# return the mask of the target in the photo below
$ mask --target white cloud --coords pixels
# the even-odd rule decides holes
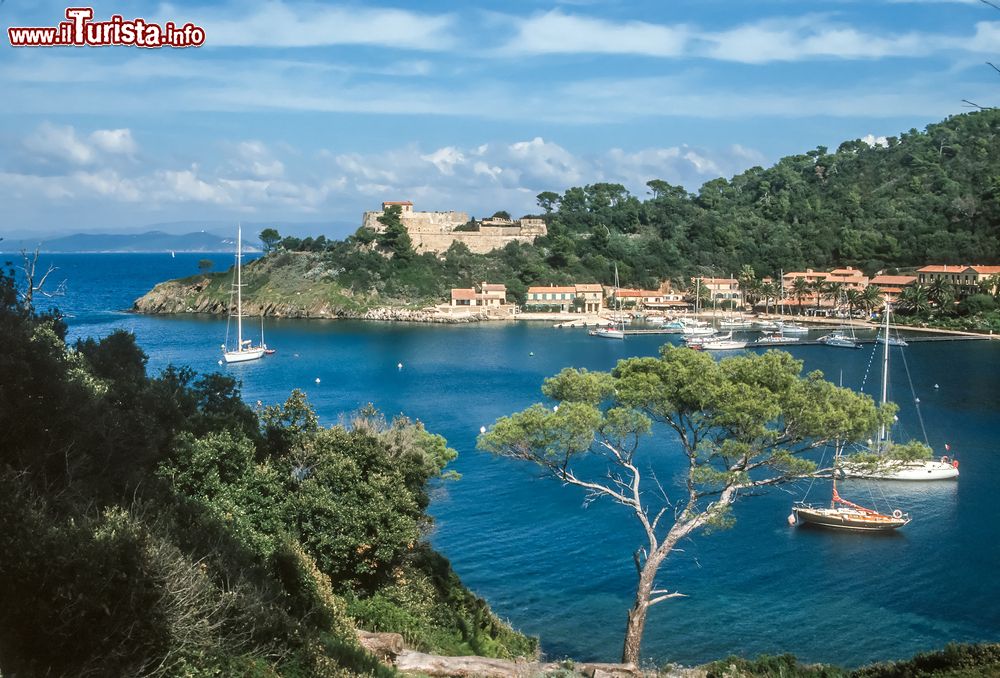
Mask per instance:
[[[38,161],[64,161],[77,165],[90,165],[109,155],[120,155],[129,156],[135,153],[138,148],[129,129],[96,130],[84,139],[80,137],[74,127],[54,125],[43,121],[31,135],[27,135],[23,141],[23,147]]]
[[[515,21],[516,33],[503,48],[502,52],[521,54],[596,53],[611,54],[644,54],[649,56],[666,57],[679,56],[684,53],[691,31],[683,25],[671,26],[638,21],[616,22],[588,17],[571,15],[556,10],[529,18]]]
[[[273,157],[272,153],[263,142],[254,140],[240,142],[236,147],[231,166],[236,173],[264,180],[281,178],[285,173],[284,163]]]
[[[90,141],[95,147],[108,153],[130,155],[134,154],[138,148],[133,138],[129,129],[116,129],[114,130],[97,130],[90,135]]]
[[[77,137],[75,129],[70,126],[58,126],[45,122],[38,126],[34,133],[24,139],[25,148],[43,158],[68,161],[74,164],[82,165],[92,163],[95,157],[94,150],[84,141]]]
[[[421,156],[421,159],[428,161],[436,167],[441,174],[448,176],[453,175],[455,166],[464,162],[465,158],[461,151],[453,147],[450,146],[441,148],[430,154]]]
[[[186,10],[206,32],[206,46],[277,47],[302,47],[332,45],[371,45],[385,48],[436,51],[449,49],[457,43],[452,33],[454,20],[450,15],[434,15],[396,9],[366,8],[361,5],[347,6],[326,6],[319,4],[287,4],[280,1],[267,3],[234,20],[232,11],[220,12],[210,9]]]
[[[706,46],[700,54],[718,60],[751,63],[764,63],[774,61],[794,61],[815,58],[859,59],[892,56],[911,56],[926,55],[933,41],[929,36],[913,33],[890,35],[866,33],[849,26],[830,25],[824,17],[808,16],[794,19],[768,20],[741,26],[725,31],[704,33],[699,36]]]

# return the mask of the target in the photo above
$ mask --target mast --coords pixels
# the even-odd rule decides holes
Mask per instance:
[[[237,339],[238,337],[237,351],[241,351],[243,347],[242,338],[242,319],[241,290],[242,286],[241,279],[241,223],[238,226],[237,251],[236,257],[237,275]]]
[[[700,283],[701,277],[699,276],[696,280],[696,295],[695,312],[695,316],[697,316],[699,311],[700,297]]]
[[[887,402],[889,359],[889,326],[890,304],[887,298],[884,311],[885,318],[883,342],[884,343],[883,362],[881,404],[884,406]],[[886,441],[886,428],[884,423],[880,426],[879,439],[879,447],[881,448]]]

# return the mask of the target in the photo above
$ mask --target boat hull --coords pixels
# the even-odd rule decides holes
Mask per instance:
[[[909,523],[909,518],[905,516],[897,517],[878,514],[868,514],[848,508],[820,508],[804,506],[797,506],[792,509],[797,521],[801,524],[812,525],[825,528],[864,532],[881,532],[897,529]]]
[[[623,331],[610,329],[597,329],[599,330],[594,330],[589,333],[592,336],[611,339],[624,339],[625,335]]]
[[[224,352],[223,357],[226,363],[232,363],[245,362],[259,359],[266,353],[264,348],[239,351],[230,351]]]
[[[843,472],[846,477],[885,480],[916,481],[930,481],[956,479],[959,475],[959,470],[951,464],[938,461],[925,461],[921,462],[911,462],[899,467],[892,467],[885,469],[864,469],[847,465],[843,468]]]

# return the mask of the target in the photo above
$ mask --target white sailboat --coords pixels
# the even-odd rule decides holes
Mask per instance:
[[[615,264],[615,295],[617,310],[617,316],[618,326],[610,325],[606,327],[600,327],[588,333],[592,336],[613,339],[624,339],[625,335],[625,320],[621,305],[621,300],[619,294],[619,279],[618,275],[617,264]]]
[[[243,328],[241,263],[242,257],[242,241],[241,226],[239,226],[236,247],[236,259],[234,288],[236,299],[236,328],[237,342],[235,348],[230,349],[228,345],[228,330],[229,326],[227,322],[227,332],[226,343],[222,344],[223,358],[227,363],[245,362],[260,359],[268,349],[263,340],[263,323],[261,329],[261,341],[259,346],[254,347],[251,339],[244,339],[242,334]],[[233,317],[231,313],[230,322]]]
[[[780,286],[779,299],[779,315],[781,319],[775,323],[777,329],[782,335],[791,334],[808,334],[809,328],[803,325],[792,322],[786,322],[784,319],[784,284],[783,271],[779,271]]]
[[[885,463],[872,468],[866,465],[846,463],[843,467],[844,476],[888,480],[925,481],[953,479],[959,477],[958,462],[945,456],[938,460],[893,461],[890,457],[885,457]],[[884,406],[888,401],[889,356],[891,343],[883,340],[883,356],[881,402]],[[872,451],[885,456],[891,447],[890,432],[884,425],[880,428],[878,441]],[[891,312],[890,305],[887,301],[885,309],[884,337],[889,337],[889,326]]]

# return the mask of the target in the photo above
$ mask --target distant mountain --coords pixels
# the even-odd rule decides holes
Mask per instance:
[[[150,231],[145,233],[129,234],[77,234],[40,241],[4,241],[0,247],[6,250],[25,248],[31,249],[38,245],[46,252],[208,252],[227,252],[234,249],[235,238],[202,231],[180,235],[169,234],[162,231]],[[247,252],[257,252],[261,250],[258,241],[244,238],[243,249]]]

